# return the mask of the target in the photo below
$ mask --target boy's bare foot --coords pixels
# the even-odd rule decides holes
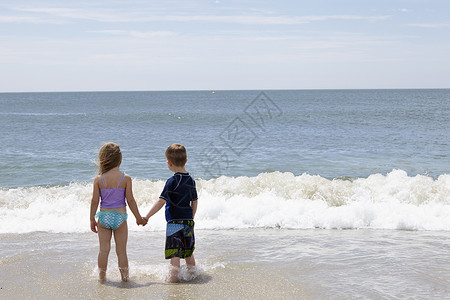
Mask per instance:
[[[172,283],[178,283],[179,281],[178,276],[169,276],[167,280],[167,282]]]
[[[179,282],[179,278],[178,277],[180,268],[172,265],[170,267],[169,275],[167,281],[167,282],[171,283],[175,283]]]

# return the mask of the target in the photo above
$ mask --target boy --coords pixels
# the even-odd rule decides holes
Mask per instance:
[[[167,223],[166,233],[165,258],[170,260],[171,267],[168,282],[177,282],[180,265],[180,258],[184,258],[189,269],[195,268],[195,261],[193,253],[195,247],[194,226],[194,218],[197,208],[197,194],[194,180],[185,169],[185,165],[187,161],[187,156],[185,147],[180,144],[173,144],[167,148],[165,153],[168,167],[175,174],[167,180],[164,188],[159,198],[152,207],[144,219],[147,220],[157,212],[165,205],[165,215]]]

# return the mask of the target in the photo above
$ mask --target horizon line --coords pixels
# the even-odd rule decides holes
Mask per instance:
[[[276,89],[252,89],[254,88],[246,89],[183,89],[175,90],[177,89],[145,90],[79,90],[43,91],[0,91],[0,94],[9,94],[32,93],[84,93],[97,92],[101,93],[116,92],[205,92],[238,91],[302,91],[341,90],[441,90],[450,89],[450,87],[416,87],[414,88],[284,88]]]

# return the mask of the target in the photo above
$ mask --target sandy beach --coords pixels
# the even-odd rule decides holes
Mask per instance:
[[[115,255],[111,252],[106,284],[97,281],[96,266],[97,242],[95,234],[64,234],[36,233],[20,235],[1,234],[0,238],[2,245],[0,267],[1,299],[99,299],[269,299],[450,299],[450,275],[448,251],[450,245],[447,232],[426,232],[379,230],[298,230],[252,229],[253,230],[221,231],[199,230],[196,256],[200,270],[195,278],[186,278],[179,284],[166,284],[167,264],[162,257],[163,233],[130,232],[129,251],[131,282],[121,283]]]

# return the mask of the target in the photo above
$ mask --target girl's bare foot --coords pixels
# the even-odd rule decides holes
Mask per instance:
[[[103,269],[99,268],[99,281],[102,283],[106,281],[106,269]]]
[[[121,274],[122,281],[126,282],[129,281],[129,269],[128,267],[120,268],[119,266],[119,270]]]

